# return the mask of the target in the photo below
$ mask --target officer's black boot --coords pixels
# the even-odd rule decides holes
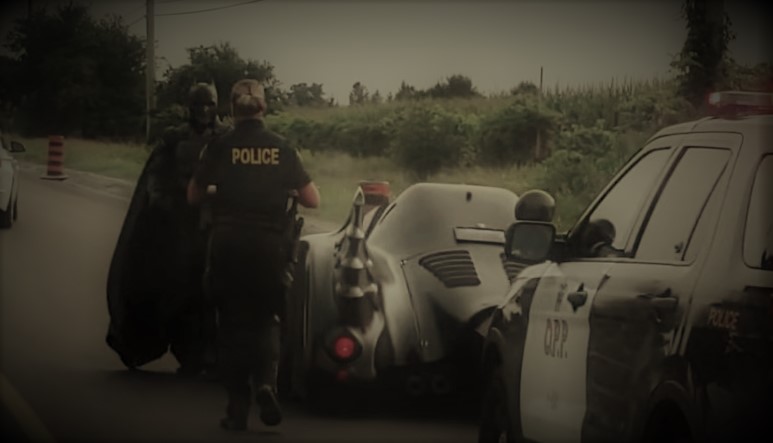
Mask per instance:
[[[237,395],[230,394],[227,409],[227,416],[220,420],[220,426],[224,429],[234,431],[243,431],[247,429],[247,420],[249,409],[249,394],[245,395],[241,394]]]
[[[256,397],[257,402],[260,408],[260,417],[262,422],[268,426],[274,426],[280,424],[282,417],[280,408],[275,390],[270,385],[262,385],[258,390]]]
[[[240,419],[229,417],[225,417],[221,419],[220,424],[221,428],[231,431],[242,431],[246,430],[247,426],[246,422],[246,418]]]

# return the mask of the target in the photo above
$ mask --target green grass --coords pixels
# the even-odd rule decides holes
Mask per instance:
[[[388,181],[393,196],[397,196],[408,187],[418,181],[410,174],[400,169],[388,158],[354,158],[343,153],[329,152],[314,153],[307,151],[303,151],[304,164],[320,190],[322,203],[320,209],[311,211],[305,210],[305,213],[315,214],[324,219],[335,221],[342,220],[348,215],[357,185],[361,180],[371,180]],[[533,188],[537,177],[538,169],[534,167],[520,167],[488,168],[473,166],[475,167],[447,169],[428,177],[425,181],[439,183],[458,183],[487,186],[501,187],[519,194]]]
[[[417,180],[394,164],[391,160],[383,157],[365,158],[355,158],[343,153],[302,151],[304,165],[319,188],[322,199],[321,207],[313,210],[303,209],[303,213],[334,222],[342,220],[348,215],[357,185],[361,180],[372,180],[389,181],[393,197],[398,195]],[[64,141],[64,167],[132,181],[137,179],[148,156],[148,150],[142,145],[95,141],[72,138]],[[531,167],[483,168],[477,167],[447,169],[428,177],[426,181],[442,183],[461,183],[503,187],[519,194],[529,189],[536,178],[537,168]],[[43,138],[28,138],[12,136],[12,138],[25,144],[27,152],[16,155],[19,160],[45,165],[47,158],[48,140]]]
[[[377,180],[389,182],[393,195],[397,195],[410,184],[406,175],[389,160],[384,158],[354,158],[344,153],[332,152],[318,152],[302,151],[304,165],[320,191],[321,201],[320,209],[312,210],[303,209],[303,213],[314,215],[326,220],[335,221],[342,220],[348,215],[356,188],[361,180]]]
[[[137,180],[149,152],[143,145],[66,138],[64,142],[64,167],[76,170],[101,174],[106,176],[128,180]],[[41,164],[47,163],[48,149],[48,138],[28,138],[16,136],[11,136],[12,140],[17,140],[25,144],[26,152],[14,155],[20,160]]]

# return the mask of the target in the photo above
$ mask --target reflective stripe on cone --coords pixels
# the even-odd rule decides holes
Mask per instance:
[[[51,135],[49,138],[48,152],[47,171],[45,175],[41,176],[42,179],[63,180],[69,178],[63,173],[64,153],[64,137],[60,135]]]

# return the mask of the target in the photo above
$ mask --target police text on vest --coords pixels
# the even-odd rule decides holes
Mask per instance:
[[[279,165],[279,149],[274,147],[245,147],[243,148],[232,148],[232,164],[259,165]]]

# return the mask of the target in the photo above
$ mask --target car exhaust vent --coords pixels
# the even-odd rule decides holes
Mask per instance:
[[[457,250],[455,251],[447,251],[431,254],[422,258],[419,263],[434,275],[447,287],[474,286],[479,285],[480,283],[474,264],[468,251],[464,250]]]
[[[500,256],[502,263],[504,269],[508,277],[508,279],[512,282],[515,278],[527,265],[524,263],[508,258],[504,252]]]

